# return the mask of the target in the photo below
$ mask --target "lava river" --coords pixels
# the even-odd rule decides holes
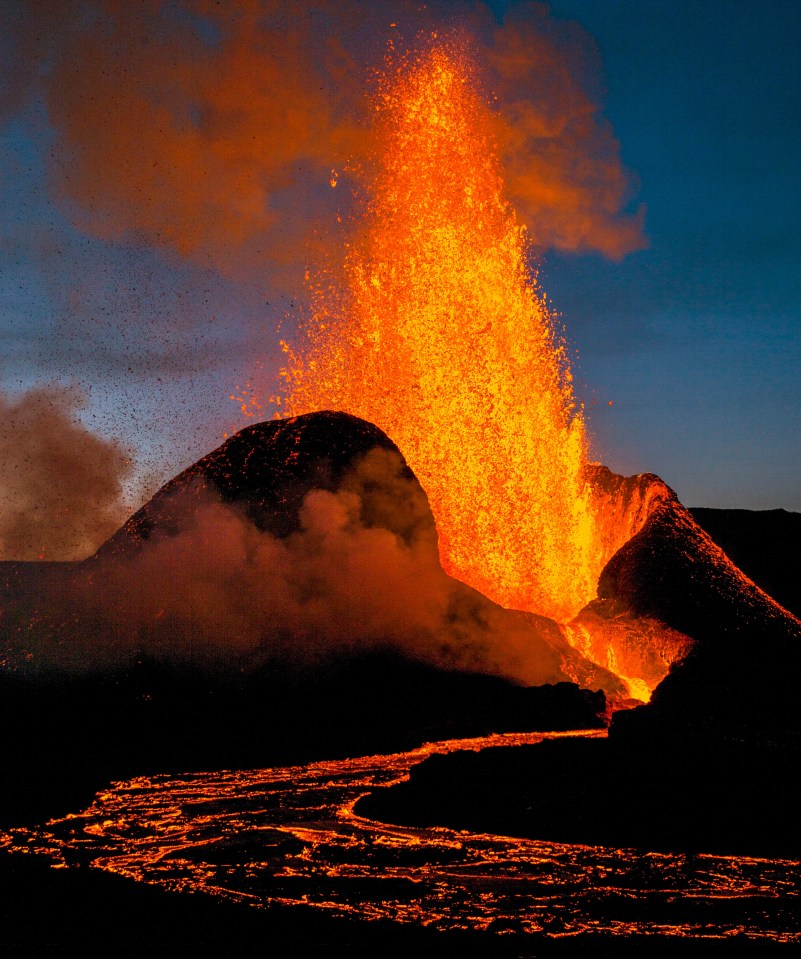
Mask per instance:
[[[35,828],[19,828],[0,835],[2,848],[49,857],[56,869],[87,865],[177,891],[194,890],[258,907],[303,905],[361,917],[431,925],[441,929],[478,929],[559,936],[591,932],[801,941],[798,900],[801,883],[801,862],[706,855],[685,855],[527,840],[438,828],[408,828],[370,821],[355,814],[354,805],[366,792],[404,780],[412,767],[434,753],[536,742],[561,735],[604,736],[603,730],[568,734],[510,734],[434,743],[409,752],[312,763],[305,766],[139,778],[109,786],[86,810]]]

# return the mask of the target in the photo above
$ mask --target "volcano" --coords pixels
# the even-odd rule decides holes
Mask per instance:
[[[439,564],[436,527],[423,489],[395,446],[376,426],[348,414],[324,412],[249,426],[169,482],[81,567],[81,575],[98,586],[126,575],[129,593],[137,593],[136,577],[147,578],[147,590],[164,590],[156,603],[151,595],[137,625],[147,644],[170,654],[158,613],[146,619],[151,610],[167,608],[173,630],[181,616],[201,633],[205,626],[204,604],[215,592],[214,575],[237,588],[239,613],[257,625],[246,648],[249,657],[303,656],[310,645],[324,656],[339,648],[389,645],[439,666],[480,669],[532,685],[569,681],[618,699],[628,697],[627,685],[606,667],[592,661],[571,645],[567,631],[546,616],[503,608],[445,573]],[[296,610],[264,603],[263,591],[269,592],[269,564],[289,561],[291,575],[302,581]],[[230,560],[241,569],[215,570],[220,543],[212,541],[223,526],[229,538],[231,526],[248,544]],[[169,608],[181,568],[190,570],[191,597],[183,609]],[[227,657],[242,644],[219,636],[207,637],[207,652],[213,657],[221,645]],[[405,610],[386,592],[393,588],[409,591]],[[364,566],[363,558],[383,564],[383,576],[376,577]],[[263,573],[265,580],[252,591],[246,584]],[[278,552],[267,556],[258,553],[265,543]],[[191,554],[201,544],[209,551],[206,557]],[[344,588],[348,609],[337,609]],[[206,595],[195,589],[201,581],[207,585]],[[348,618],[346,625],[336,619],[338,613]]]
[[[545,616],[503,608],[442,571],[437,554],[437,532],[425,493],[393,442],[374,425],[345,413],[323,412],[249,426],[170,481],[88,560],[75,564],[3,564],[4,588],[16,629],[5,628],[6,657],[23,656],[28,670],[73,666],[78,669],[143,655],[175,661],[260,662],[276,657],[289,663],[298,652],[308,666],[309,629],[319,632],[312,646],[321,655],[389,645],[414,658],[450,668],[474,668],[529,684],[570,681],[620,700],[641,689],[644,702],[675,663],[742,658],[750,642],[769,646],[774,662],[783,643],[792,658],[800,623],[740,570],[656,475],[622,478],[596,464],[588,468],[593,507],[611,557],[600,574],[597,595],[573,619],[561,624]],[[272,580],[270,565],[282,562],[301,583],[298,609],[281,606]],[[391,608],[393,626],[378,614],[387,588],[406,588],[425,597],[424,610]],[[237,615],[228,625],[220,618],[230,607],[209,608],[227,588],[235,590]],[[349,621],[343,629],[336,604],[342,588],[351,590]],[[371,577],[358,552],[384,566],[379,576]],[[299,610],[317,603],[316,615],[304,618]],[[94,624],[92,643],[85,640],[85,621]],[[330,569],[338,561],[348,571]],[[371,622],[358,622],[359,611]]]
[[[791,749],[801,730],[793,695],[801,648],[801,623],[742,573],[657,476],[620,477],[594,465],[587,481],[611,545],[623,541],[601,572],[597,596],[568,623],[502,607],[442,571],[435,526],[425,493],[396,447],[378,427],[346,413],[323,412],[249,426],[170,481],[91,557],[79,564],[4,563],[5,720],[27,729],[15,752],[27,805],[57,773],[63,783],[146,769],[259,764],[328,752],[368,751],[429,736],[529,728],[565,728],[596,725],[605,703],[632,706],[631,688],[655,689],[651,704],[614,713],[608,746],[628,773],[652,767],[659,750],[718,749],[723,742],[778,743]],[[65,718],[57,732],[48,725],[54,709]],[[606,749],[607,743],[587,743],[580,749]],[[578,766],[594,769],[592,756]]]
[[[409,746],[425,739],[529,728],[585,728],[601,724],[607,698],[622,702],[629,695],[625,682],[572,647],[562,626],[544,616],[504,609],[450,576],[439,565],[435,527],[425,494],[393,443],[375,426],[348,414],[324,412],[249,426],[170,481],[91,557],[81,563],[4,563],[0,567],[3,589],[3,720],[21,731],[10,750],[5,810],[9,817],[34,816],[63,792],[65,805],[87,797],[106,779],[161,769],[248,766]]]
[[[597,464],[588,468],[592,503],[612,556],[601,573],[597,596],[566,624],[529,612],[505,609],[442,571],[437,550],[437,532],[425,493],[393,442],[374,425],[345,413],[323,412],[249,426],[170,481],[88,560],[75,564],[4,564],[6,658],[26,672],[65,669],[84,671],[145,658],[204,667],[249,669],[276,661],[282,669],[310,668],[335,656],[386,648],[439,668],[476,670],[528,685],[571,681],[620,702],[638,693],[643,702],[675,666],[658,698],[660,702],[710,661],[721,676],[730,675],[755,641],[771,653],[748,667],[766,689],[782,685],[775,661],[792,662],[799,634],[799,621],[754,584],[705,533],[668,487],[652,473],[623,479]],[[712,702],[718,687],[707,675],[709,689],[692,701]],[[276,582],[275,566],[286,566]],[[280,591],[293,592],[292,604]]]

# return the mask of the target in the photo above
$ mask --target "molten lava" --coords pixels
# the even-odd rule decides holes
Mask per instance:
[[[319,287],[307,346],[297,354],[288,350],[286,411],[291,415],[322,408],[342,409],[376,423],[396,442],[427,492],[437,524],[442,562],[447,571],[501,604],[566,620],[594,596],[600,561],[585,478],[586,443],[584,421],[573,397],[568,360],[542,293],[527,269],[528,246],[525,232],[505,198],[492,132],[492,112],[477,90],[469,55],[457,47],[437,44],[384,81],[375,105],[381,148],[366,176],[367,206],[344,261],[345,292],[341,297]]]
[[[327,408],[346,411],[376,424],[394,440],[426,491],[437,526],[441,562],[446,571],[503,606],[540,614],[560,622],[565,639],[590,659],[619,675],[634,697],[645,699],[687,647],[686,637],[664,633],[658,621],[641,624],[604,605],[579,621],[573,618],[595,598],[599,574],[611,557],[639,530],[657,504],[675,494],[650,474],[624,479],[589,461],[583,413],[574,398],[566,348],[529,263],[531,250],[526,231],[506,199],[493,132],[496,117],[480,90],[473,62],[463,43],[434,41],[422,53],[385,73],[374,102],[375,154],[358,172],[364,207],[352,226],[341,271],[317,276],[312,285],[314,307],[305,328],[306,342],[297,350],[281,344],[288,357],[281,413],[290,416]]]

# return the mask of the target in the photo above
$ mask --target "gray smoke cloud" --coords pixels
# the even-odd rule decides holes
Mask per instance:
[[[125,515],[122,499],[122,485],[131,468],[129,460],[121,446],[88,431],[75,416],[86,399],[79,389],[47,384],[14,398],[0,393],[0,559],[29,560],[75,560],[85,558],[119,526]]]

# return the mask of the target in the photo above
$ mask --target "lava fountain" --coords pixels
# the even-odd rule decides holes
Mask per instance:
[[[367,196],[345,256],[343,292],[332,293],[335,284],[318,284],[304,346],[287,352],[285,409],[291,416],[323,408],[341,409],[374,422],[396,442],[427,492],[437,524],[442,565],[450,573],[506,607],[531,610],[565,622],[593,597],[601,562],[585,471],[587,444],[583,416],[574,399],[566,350],[542,292],[526,265],[530,252],[526,233],[504,195],[490,106],[478,91],[473,61],[461,44],[439,42],[383,78],[375,101],[376,153],[362,174]]]

